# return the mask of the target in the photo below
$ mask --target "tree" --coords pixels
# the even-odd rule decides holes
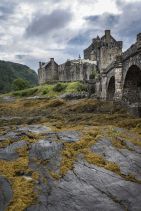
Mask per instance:
[[[22,78],[18,78],[14,80],[12,84],[12,87],[14,91],[22,90],[30,87],[29,82],[26,80],[20,79]]]

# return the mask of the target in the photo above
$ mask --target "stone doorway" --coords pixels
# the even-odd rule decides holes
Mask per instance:
[[[112,76],[109,82],[107,90],[107,100],[114,100],[115,90],[115,78],[116,77]]]

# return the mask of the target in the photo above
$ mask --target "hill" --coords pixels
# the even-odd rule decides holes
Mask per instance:
[[[28,81],[30,84],[32,86],[37,84],[37,76],[36,72],[28,67],[28,66],[20,64],[7,61],[0,61],[0,93],[4,93],[8,92],[12,90],[12,82],[17,78],[21,78]]]

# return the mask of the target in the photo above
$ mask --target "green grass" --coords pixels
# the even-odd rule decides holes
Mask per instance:
[[[34,96],[38,95],[39,96],[56,97],[63,94],[78,93],[85,91],[86,91],[86,86],[81,82],[69,82],[65,83],[61,82],[56,83],[58,84],[48,84],[37,86],[32,88],[24,89],[26,90],[17,91],[6,94],[7,95],[9,95],[19,97],[25,97]]]
[[[68,85],[66,89],[66,93],[70,93],[81,92],[82,90],[82,86],[85,86],[80,82],[70,82],[72,83],[68,83]],[[81,87],[81,88],[80,89],[80,87]]]
[[[36,88],[32,88],[19,91],[16,91],[11,94],[14,96],[22,97],[26,97],[30,96],[35,95],[38,90],[38,88],[34,87]]]
[[[48,84],[37,87],[39,88],[38,90],[38,94],[42,94],[40,95],[45,94],[51,96],[56,96],[62,94],[63,94],[67,93],[65,94],[80,92],[84,91],[86,89],[85,85],[81,82],[77,81],[78,82],[65,82],[67,83],[60,82],[58,83],[53,85],[48,85]],[[58,87],[58,85],[59,84],[59,87],[62,87],[59,89],[55,88]]]

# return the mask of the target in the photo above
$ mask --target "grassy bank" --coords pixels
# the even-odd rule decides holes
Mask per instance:
[[[17,91],[6,94],[7,95],[19,97],[24,97],[37,96],[42,96],[55,97],[64,94],[75,93],[79,93],[83,91],[86,91],[86,87],[83,83],[79,82],[72,82],[64,83],[59,82],[55,84],[48,84],[42,85],[27,89],[19,91]]]

